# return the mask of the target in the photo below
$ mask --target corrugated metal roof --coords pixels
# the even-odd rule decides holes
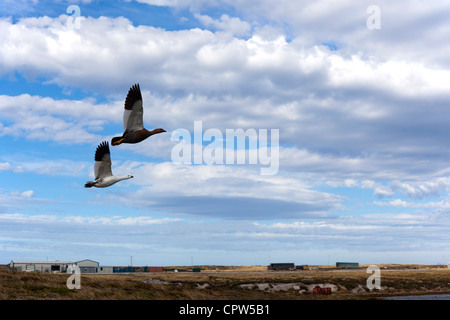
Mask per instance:
[[[85,259],[75,262],[77,263],[85,261],[89,261],[97,263],[98,263],[100,262],[89,259]]]

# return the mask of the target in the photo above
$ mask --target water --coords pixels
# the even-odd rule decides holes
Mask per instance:
[[[434,295],[424,295],[404,296],[388,297],[385,299],[392,300],[450,300],[450,294],[438,294]]]

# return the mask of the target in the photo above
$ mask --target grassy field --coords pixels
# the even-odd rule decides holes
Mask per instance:
[[[402,295],[435,294],[450,293],[450,269],[419,265],[381,265],[381,290],[369,291],[366,286],[367,279],[371,274],[366,272],[366,265],[354,270],[333,270],[332,266],[316,266],[320,270],[268,271],[266,266],[238,267],[216,266],[201,266],[202,272],[175,272],[120,274],[103,275],[99,274],[81,274],[81,289],[69,290],[65,284],[70,275],[32,272],[0,271],[0,300],[37,300],[64,299],[87,300],[224,300],[232,299],[241,300],[274,300],[361,299],[377,299],[383,297]],[[316,286],[332,287],[332,295],[314,294],[312,288]]]

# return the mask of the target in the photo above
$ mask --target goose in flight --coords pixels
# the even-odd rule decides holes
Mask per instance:
[[[107,141],[103,141],[97,148],[95,154],[95,162],[94,167],[95,181],[86,181],[85,187],[88,188],[95,187],[102,188],[110,186],[122,180],[133,178],[133,176],[129,175],[118,177],[113,175],[111,169],[111,160],[109,146]]]
[[[111,141],[111,145],[116,146],[122,143],[130,143],[132,144],[140,142],[155,134],[166,132],[166,130],[159,128],[150,131],[144,128],[143,121],[143,102],[139,84],[134,84],[129,90],[125,102],[124,107],[123,122],[124,132],[121,137],[113,137]]]

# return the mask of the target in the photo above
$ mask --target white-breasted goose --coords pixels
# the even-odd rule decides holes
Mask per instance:
[[[127,175],[119,177],[113,175],[111,168],[111,160],[109,146],[107,141],[103,141],[97,148],[95,154],[95,162],[94,167],[95,181],[87,181],[85,185],[86,188],[95,187],[102,188],[110,186],[122,180],[133,178],[131,175]]]
[[[139,84],[134,84],[129,90],[125,102],[124,107],[123,122],[124,132],[121,137],[113,137],[111,141],[111,145],[116,146],[122,143],[128,143],[132,144],[140,142],[155,134],[166,132],[166,130],[159,128],[150,131],[144,128],[143,121],[143,102]]]

